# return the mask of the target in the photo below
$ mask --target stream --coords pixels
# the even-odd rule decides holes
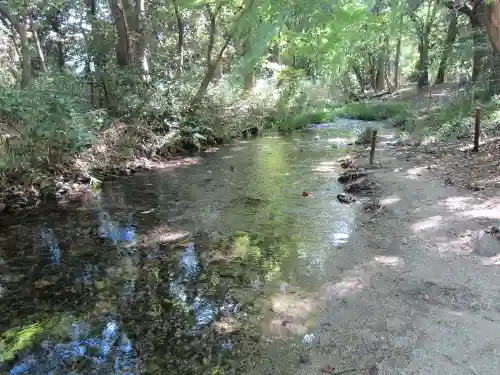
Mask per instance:
[[[204,152],[163,169],[141,173],[105,183],[88,202],[78,208],[52,211],[36,217],[14,218],[0,229],[0,373],[13,375],[112,374],[294,374],[304,348],[313,345],[318,316],[310,298],[328,281],[338,277],[349,258],[341,246],[348,240],[356,219],[354,206],[340,204],[335,197],[343,189],[336,179],[340,171],[336,160],[348,151],[347,140],[365,124],[351,120],[338,120],[333,124],[325,124],[286,136],[274,135],[237,141],[214,152]],[[312,196],[303,197],[303,191],[311,192]]]

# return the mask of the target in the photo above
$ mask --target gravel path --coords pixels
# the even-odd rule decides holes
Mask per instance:
[[[481,197],[453,186],[448,186],[423,165],[398,155],[397,148],[385,143],[377,153],[377,158],[385,168],[375,172],[375,179],[380,185],[379,201],[387,205],[387,211],[375,219],[361,214],[357,229],[344,249],[357,264],[347,264],[341,278],[325,286],[320,294],[317,315],[316,344],[311,347],[309,363],[301,365],[298,374],[321,374],[327,366],[336,367],[334,374],[346,369],[367,368],[376,363],[380,375],[412,374],[425,375],[489,375],[498,374],[500,370],[500,270],[491,259],[481,258],[471,254],[477,230],[500,222],[500,200],[492,194],[491,198]],[[391,130],[384,130],[382,135],[385,141],[391,140]],[[359,370],[351,374],[369,374],[369,370]]]

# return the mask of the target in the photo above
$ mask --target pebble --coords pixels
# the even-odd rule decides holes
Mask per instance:
[[[304,352],[299,355],[299,359],[300,363],[305,364],[307,364],[311,362],[310,353],[311,352],[308,351]]]

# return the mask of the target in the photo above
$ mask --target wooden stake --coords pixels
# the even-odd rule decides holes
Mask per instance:
[[[371,145],[370,154],[369,164],[372,165],[373,165],[374,161],[374,157],[376,145],[377,130],[373,130],[372,133]]]
[[[480,121],[481,119],[480,108],[478,105],[475,109],[475,126],[474,141],[473,152],[477,152],[479,151],[479,147],[480,127]]]

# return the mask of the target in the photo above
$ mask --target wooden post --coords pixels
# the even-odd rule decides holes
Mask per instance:
[[[474,141],[473,152],[477,152],[479,151],[479,147],[480,127],[480,122],[481,118],[480,111],[480,107],[476,105],[475,112],[475,124]]]
[[[373,165],[374,161],[374,157],[376,145],[376,141],[377,133],[378,131],[374,129],[372,132],[371,147],[370,151],[370,155],[369,164],[372,165]]]

